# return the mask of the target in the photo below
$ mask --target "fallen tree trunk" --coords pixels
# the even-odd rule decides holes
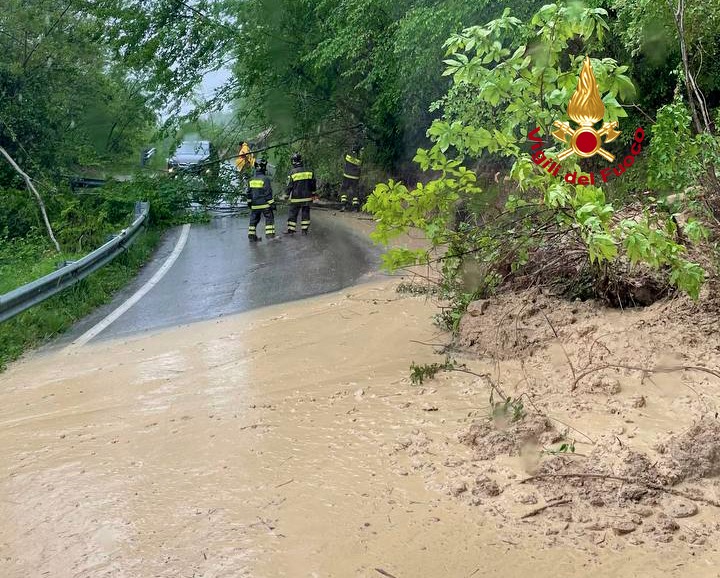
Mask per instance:
[[[35,197],[39,208],[49,237],[55,247],[56,251],[60,254],[61,250],[60,245],[56,239],[47,215],[46,209],[42,198],[34,186],[30,178],[18,165],[6,150],[0,146],[0,152],[15,170],[19,174],[23,177],[28,187]]]

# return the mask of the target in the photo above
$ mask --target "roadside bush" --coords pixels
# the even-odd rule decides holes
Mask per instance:
[[[573,280],[582,272],[592,277],[597,297],[607,299],[606,281],[630,263],[664,271],[668,283],[697,299],[706,272],[690,260],[680,239],[699,241],[699,231],[679,231],[676,219],[650,196],[628,212],[613,205],[599,186],[575,186],[540,169],[531,159],[527,133],[539,126],[543,150],[552,158],[565,146],[550,137],[554,120],[565,119],[567,103],[578,85],[578,75],[587,55],[593,53],[608,28],[605,9],[575,5],[550,4],[542,7],[529,21],[523,22],[506,10],[501,18],[465,30],[447,40],[446,74],[454,80],[445,97],[433,106],[443,114],[427,130],[434,146],[418,150],[415,160],[432,179],[413,188],[395,180],[378,185],[365,206],[379,220],[373,239],[385,244],[414,227],[423,230],[433,250],[391,249],[384,257],[384,265],[391,270],[414,264],[439,264],[453,305],[446,321],[453,326],[472,294],[482,294],[525,272],[528,265],[536,269],[525,281],[533,284],[562,274]],[[625,73],[629,69],[608,58],[592,58],[592,66],[602,96],[606,123],[628,116],[617,99],[631,99],[635,88]],[[504,158],[512,163],[509,176],[516,187],[501,209],[494,209],[470,167],[476,160]],[[468,261],[474,261],[479,273],[472,287],[461,281]],[[586,172],[576,162],[565,161],[561,172]],[[458,222],[459,207],[465,213]]]

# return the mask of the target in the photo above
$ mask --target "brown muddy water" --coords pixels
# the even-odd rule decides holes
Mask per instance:
[[[497,522],[426,484],[424,478],[397,448],[398,441],[420,427],[453,445],[472,408],[485,403],[485,396],[467,392],[467,384],[420,391],[408,383],[410,362],[428,363],[439,359],[426,344],[446,340],[430,322],[436,307],[421,297],[402,297],[393,290],[396,282],[382,281],[318,298],[120,341],[109,341],[77,350],[37,354],[13,366],[0,380],[0,576],[5,578],[52,577],[372,577],[421,578],[500,576],[719,576],[718,554],[671,544],[662,553],[649,549],[595,551],[565,546],[547,548],[542,540],[519,531],[509,540]]]

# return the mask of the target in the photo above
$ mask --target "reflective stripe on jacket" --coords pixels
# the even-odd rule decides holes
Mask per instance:
[[[361,160],[349,154],[345,156],[345,167],[343,177],[354,180],[359,180],[361,172],[361,168],[362,162]]]
[[[274,204],[271,182],[270,178],[263,173],[258,173],[249,182],[249,191],[248,198],[250,205],[253,210],[268,208]]]
[[[308,202],[312,200],[313,194],[316,190],[316,180],[313,172],[302,167],[294,167],[291,171],[288,180],[287,191],[292,203]]]

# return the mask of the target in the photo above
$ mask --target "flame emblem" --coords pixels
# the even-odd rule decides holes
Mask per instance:
[[[573,129],[568,122],[555,121],[554,126],[558,129],[552,133],[555,138],[567,145],[570,137],[569,148],[559,153],[558,160],[562,161],[574,154],[582,158],[588,158],[598,154],[607,160],[611,162],[615,159],[614,155],[602,148],[602,144],[614,141],[621,133],[617,130],[618,122],[604,123],[600,130],[595,130],[594,125],[604,117],[605,107],[600,95],[599,90],[589,57],[586,56],[579,78],[578,86],[568,105],[568,116],[581,126],[577,129]]]

